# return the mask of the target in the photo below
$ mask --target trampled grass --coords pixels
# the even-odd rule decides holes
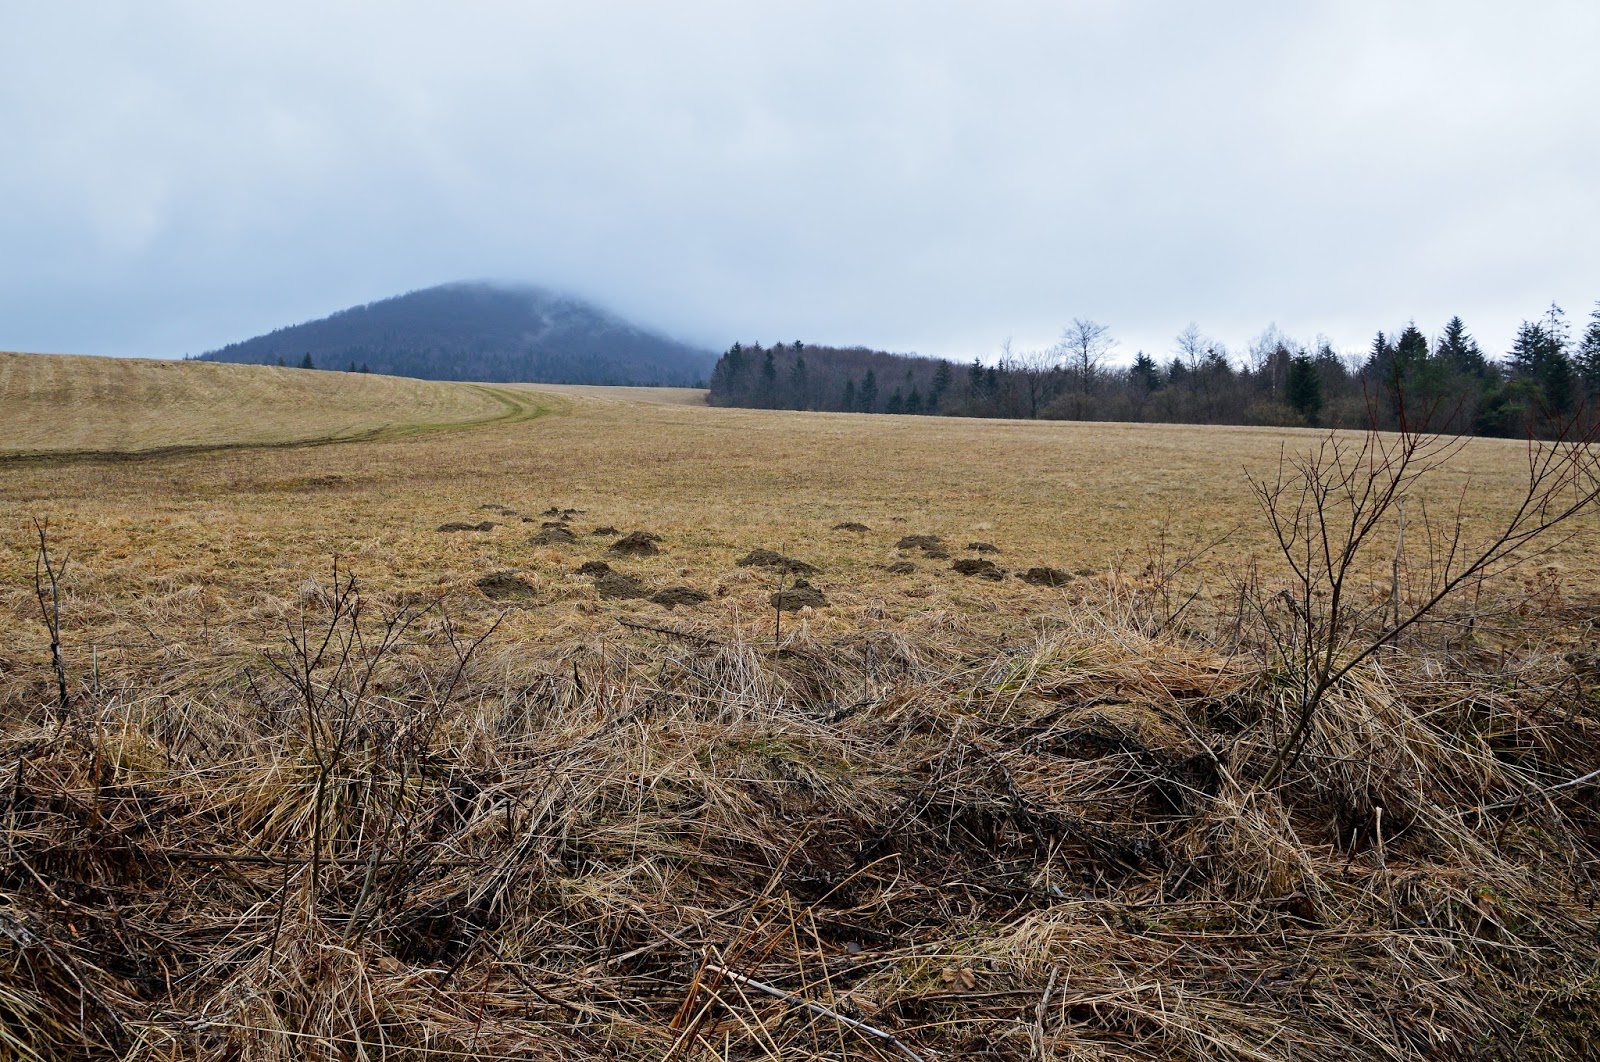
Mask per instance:
[[[340,403],[378,435],[349,443],[0,462],[0,814],[9,860],[0,872],[0,1055],[139,1058],[460,1057],[1019,1058],[1585,1057],[1600,1001],[1592,894],[1600,805],[1579,778],[1600,762],[1592,630],[1600,586],[1592,512],[1549,554],[1490,582],[1340,684],[1282,784],[1258,784],[1293,718],[1289,683],[1255,609],[1280,610],[1269,543],[1246,481],[1321,436],[1272,430],[962,421],[707,409],[689,392],[508,388],[519,415],[464,385],[424,385],[412,410],[402,381],[243,367],[250,384],[215,391],[206,366],[171,365],[133,428],[119,422],[121,398],[30,402],[58,422],[52,446],[83,451],[325,439],[275,412]],[[1405,595],[1422,592],[1419,528],[1458,499],[1468,538],[1487,536],[1516,495],[1527,447],[1475,440],[1409,498]],[[31,519],[48,517],[52,557],[68,562],[60,601],[69,704],[60,708],[33,582],[38,542]],[[807,562],[827,605],[775,616],[769,598],[798,575],[737,562],[760,547]],[[607,598],[580,565],[600,560],[646,593],[686,586],[708,599],[669,610],[642,597]],[[1362,575],[1363,600],[1388,594],[1390,536]],[[646,555],[610,550],[629,531],[660,536]],[[952,570],[962,558],[996,563],[998,582]],[[1035,586],[1016,573],[1048,565],[1066,582]],[[946,559],[897,542],[938,535]],[[387,426],[449,423],[456,429],[405,436]]]

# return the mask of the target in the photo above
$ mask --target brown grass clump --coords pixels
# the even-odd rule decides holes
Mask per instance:
[[[0,462],[0,1059],[69,1059],[1023,1059],[1590,1058],[1596,1034],[1600,925],[1593,903],[1600,816],[1593,526],[1458,596],[1333,684],[1310,714],[1283,639],[1298,614],[1250,516],[1239,467],[1270,464],[1287,434],[797,415],[615,401],[570,390],[561,414],[418,438],[143,459]],[[540,546],[523,535],[434,533],[491,497],[501,507],[647,526],[672,544],[611,571],[603,538]],[[1469,539],[1500,516],[1525,450],[1475,441],[1443,474],[1480,483],[1462,510]],[[957,543],[992,539],[1023,577],[994,582],[899,556],[900,524]],[[782,543],[827,570],[827,604],[774,620],[772,592],[798,590],[791,575],[737,564],[759,542]],[[1349,638],[1374,637],[1391,604],[1393,540],[1349,582]],[[47,515],[62,661],[58,676],[35,578],[35,515]],[[1417,500],[1397,593],[1407,607],[1430,591]],[[640,597],[649,587],[696,607],[669,611]],[[611,576],[632,584],[626,597],[596,593]],[[887,531],[832,532],[851,517]]]
[[[203,672],[159,655],[102,671],[61,716],[50,698],[10,698],[0,1010],[12,1054],[42,1058],[559,1057],[624,1056],[932,1058],[984,1050],[997,1057],[1249,1058],[1461,1056],[1480,1049],[1551,1058],[1581,1057],[1595,1018],[1596,919],[1588,899],[1600,808],[1583,789],[1550,790],[1600,756],[1600,726],[1579,703],[1550,711],[1573,672],[1535,641],[1506,659],[1517,686],[1477,693],[1479,658],[1421,644],[1348,682],[1299,763],[1275,791],[1255,786],[1289,717],[1245,630],[1232,646],[1125,625],[1112,599],[1017,644],[989,646],[950,618],[903,637],[881,632],[824,640],[793,631],[776,651],[749,628],[647,628],[545,646],[501,645],[438,608],[366,596],[337,574],[289,615],[284,649],[219,648]]]

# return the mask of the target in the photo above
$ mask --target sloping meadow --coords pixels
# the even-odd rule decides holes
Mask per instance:
[[[1245,608],[1169,619],[1150,591],[1109,579],[1004,640],[945,611],[881,629],[824,633],[681,618],[538,645],[501,638],[488,620],[335,580],[303,591],[268,652],[253,634],[203,656],[166,645],[71,680],[64,704],[47,661],[7,657],[0,757],[0,1055],[37,1059],[950,1058],[1057,1059],[1584,1058],[1592,1048],[1600,958],[1593,872],[1600,821],[1587,775],[1599,757],[1589,610],[1569,602],[1497,614],[1480,594],[1470,630],[1447,622],[1409,633],[1331,689],[1299,753],[1271,786],[1261,785],[1296,720],[1296,696],[1266,629]]]

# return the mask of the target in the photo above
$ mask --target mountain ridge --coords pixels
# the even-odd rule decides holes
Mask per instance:
[[[251,364],[301,365],[308,355],[314,367],[329,369],[364,368],[376,373],[436,380],[654,386],[693,386],[707,379],[717,355],[632,323],[581,298],[534,285],[484,281],[456,281],[346,308],[318,319],[288,326],[201,354],[196,360]]]

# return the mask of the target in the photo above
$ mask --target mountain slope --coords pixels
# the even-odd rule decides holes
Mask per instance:
[[[364,366],[376,373],[442,380],[667,386],[692,386],[705,380],[716,358],[713,354],[644,330],[581,300],[533,287],[480,283],[454,283],[418,291],[341,311],[322,319],[288,327],[201,355],[202,360],[299,366],[307,353],[318,368],[341,369]]]

